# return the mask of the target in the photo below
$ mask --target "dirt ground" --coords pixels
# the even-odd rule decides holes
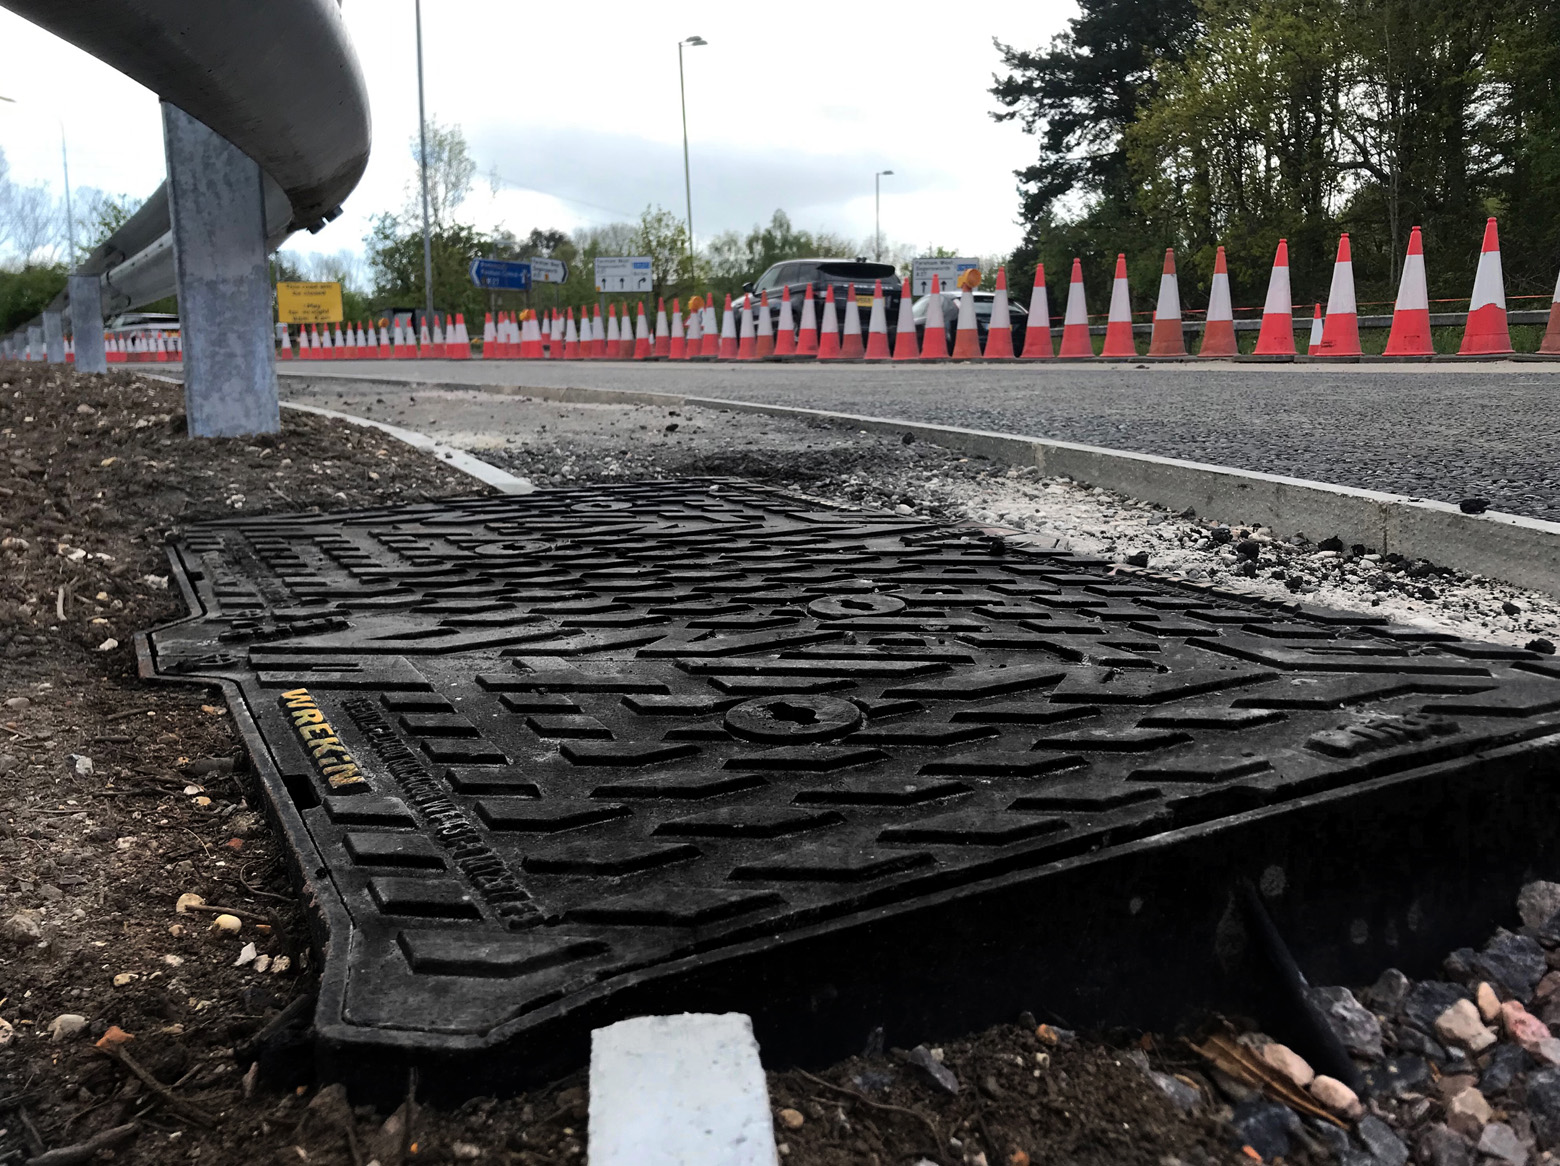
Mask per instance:
[[[246,763],[220,698],[198,689],[146,684],[135,677],[132,633],[184,613],[168,578],[163,542],[189,523],[223,515],[333,508],[480,492],[470,480],[387,438],[326,419],[289,413],[277,438],[187,443],[179,388],[123,372],[97,378],[10,364],[0,373],[0,1162],[241,1163],[571,1163],[585,1160],[587,1099],[582,1076],[518,1099],[474,1099],[450,1113],[413,1106],[388,1116],[352,1106],[329,1081],[260,1079],[254,1052],[286,1018],[307,1010],[314,969],[277,845],[251,802]],[[812,1075],[796,1070],[770,1074],[777,1135],[787,1164],[1135,1164],[1172,1166],[1251,1161],[1210,1104],[1182,1113],[1144,1069],[1180,1076],[1210,1101],[1217,1096],[1179,1043],[1131,1033],[1114,1041],[1056,1039],[1026,1017],[934,1052],[961,1085],[949,1095],[903,1050],[879,1050]],[[842,457],[856,474],[873,474],[873,457],[834,449],[796,475],[798,486]],[[884,447],[883,457],[946,459],[946,454]],[[239,930],[222,930],[215,908],[227,908]]]

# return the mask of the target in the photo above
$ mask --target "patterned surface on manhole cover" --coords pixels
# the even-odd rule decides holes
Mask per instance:
[[[321,1031],[448,1051],[513,1041],[625,984],[654,982],[673,1010],[701,1006],[678,996],[679,977],[726,952],[831,928],[872,960],[870,919],[997,878],[1034,877],[1055,864],[1539,737],[1560,729],[1560,669],[1548,658],[1332,612],[1260,603],[1114,573],[1108,565],[919,519],[838,510],[738,482],[694,479],[330,514],[236,519],[194,527],[174,551],[194,616],[142,640],[143,666],[161,677],[226,681],[262,778],[327,930]]]

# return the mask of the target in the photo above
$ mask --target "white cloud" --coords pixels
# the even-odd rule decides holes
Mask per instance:
[[[469,211],[486,227],[502,221],[515,231],[609,221],[656,202],[680,213],[684,204],[676,41],[696,32],[710,44],[685,50],[694,219],[698,234],[750,227],[783,206],[797,224],[865,238],[873,232],[873,171],[895,170],[882,184],[882,227],[887,238],[985,253],[1009,249],[1018,241],[1013,170],[1032,160],[1034,144],[1011,123],[994,124],[989,86],[999,63],[992,37],[1030,47],[1044,43],[1077,11],[1071,0],[961,8],[917,3],[795,10],[749,5],[668,6],[612,2],[540,9],[492,0],[431,0],[423,6],[428,114],[464,126],[480,173]],[[59,181],[58,114],[70,138],[72,183],[147,194],[163,176],[160,121],[155,97],[97,61],[1,10],[0,43],[7,44],[7,68],[0,92],[29,104],[0,106],[0,139],[17,182]],[[375,140],[367,174],[337,221],[288,245],[299,251],[358,249],[374,212],[400,207],[415,165],[407,142],[417,129],[413,12],[407,0],[345,0],[345,17],[369,85]],[[517,186],[490,193],[481,176],[494,169]]]

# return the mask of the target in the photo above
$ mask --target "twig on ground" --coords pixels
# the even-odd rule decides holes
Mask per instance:
[[[26,1166],[78,1166],[89,1161],[102,1151],[114,1148],[130,1140],[140,1131],[140,1125],[134,1121],[104,1131],[83,1142],[45,1152],[29,1160]]]
[[[924,1114],[905,1108],[871,1100],[855,1090],[830,1083],[799,1068],[794,1071],[813,1082],[828,1089],[844,1094],[869,1107],[883,1111],[897,1113],[917,1119],[927,1126],[933,1137],[935,1146],[940,1149],[945,1145],[939,1128],[933,1120]]]
[[[173,1094],[171,1090],[143,1067],[121,1048],[98,1049],[100,1054],[118,1062],[144,1085],[159,1097],[172,1113],[186,1120],[212,1129],[217,1123],[215,1118],[204,1109]]]
[[[268,914],[253,911],[229,906],[223,906],[208,904],[186,904],[185,910],[190,911],[217,914],[230,914],[241,919],[264,924],[274,925],[272,917]]]

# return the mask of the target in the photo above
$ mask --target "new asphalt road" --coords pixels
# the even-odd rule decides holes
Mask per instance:
[[[427,383],[652,391],[764,402],[1023,434],[1141,452],[1457,503],[1468,497],[1486,498],[1493,509],[1560,521],[1560,363],[1294,365],[1241,364],[978,366],[643,364],[608,362],[379,362],[280,365],[285,374],[355,375]]]

